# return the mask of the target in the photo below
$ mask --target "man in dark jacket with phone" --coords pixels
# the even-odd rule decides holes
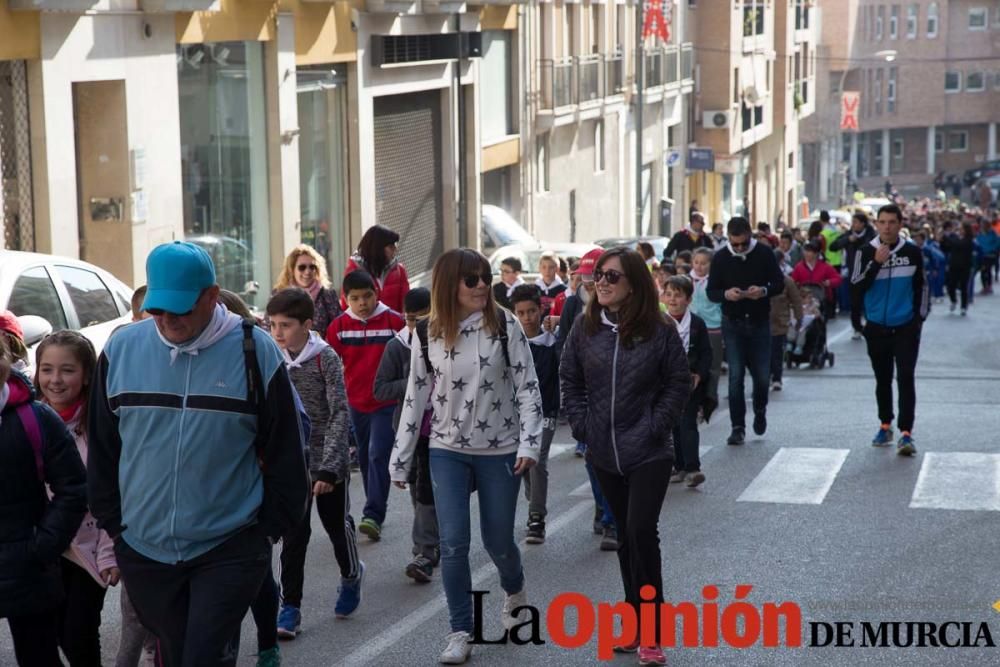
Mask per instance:
[[[766,415],[771,350],[770,309],[769,298],[784,291],[784,277],[771,248],[753,238],[749,221],[742,217],[733,217],[728,224],[728,244],[716,252],[712,261],[706,292],[709,300],[723,304],[722,330],[729,376],[729,402],[732,431],[726,444],[741,445],[745,442],[745,421],[746,409],[744,389],[745,370],[749,365],[753,384],[754,433],[762,436],[767,429]]]

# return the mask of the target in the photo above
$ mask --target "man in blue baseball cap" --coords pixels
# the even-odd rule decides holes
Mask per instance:
[[[88,484],[90,507],[99,524],[114,539],[116,556],[133,604],[143,625],[157,636],[166,665],[235,665],[240,624],[268,571],[272,544],[304,516],[309,490],[297,406],[281,353],[268,335],[217,304],[219,289],[212,260],[202,248],[187,242],[159,245],[147,258],[148,288],[142,309],[153,317],[122,328],[109,340],[100,358],[89,406]]]

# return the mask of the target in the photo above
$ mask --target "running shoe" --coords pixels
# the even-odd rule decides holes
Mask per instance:
[[[365,535],[372,541],[379,541],[381,538],[381,527],[379,523],[373,519],[366,517],[359,522],[358,531]]]
[[[705,482],[706,478],[704,473],[700,471],[696,471],[689,474],[687,481],[687,487],[691,488],[695,488],[699,486]]]
[[[295,639],[301,631],[301,613],[299,608],[289,605],[283,605],[278,616],[277,627],[277,634],[280,639]]]
[[[727,445],[731,445],[735,446],[744,444],[745,440],[745,429],[742,427],[737,427],[732,429],[731,435],[727,438]]]
[[[460,631],[446,635],[447,646],[440,655],[439,661],[443,664],[464,664],[469,658],[472,652],[471,637],[468,632]]]
[[[913,456],[916,452],[914,441],[911,435],[904,433],[897,443],[897,454],[903,456]]]
[[[638,664],[643,665],[666,665],[667,661],[662,649],[658,647],[639,647],[638,652]]]
[[[600,551],[618,551],[618,543],[617,530],[615,526],[608,526],[604,528],[602,540],[600,546]]]
[[[782,382],[777,380],[771,383],[771,390],[774,391],[779,392],[777,391],[782,391],[783,387]]]
[[[360,562],[358,576],[352,579],[341,578],[341,584],[338,590],[338,597],[335,606],[335,616],[342,619],[347,617],[353,613],[359,605],[362,599],[362,584],[366,568],[364,563]]]
[[[891,428],[881,427],[873,439],[871,445],[878,447],[882,447],[890,445],[893,440],[894,434]]]
[[[963,317],[967,316],[967,309],[963,308],[962,310],[961,308],[960,315]]]
[[[432,561],[422,554],[418,554],[413,559],[405,568],[405,575],[419,583],[429,583],[432,579],[434,568]]]
[[[755,414],[753,425],[753,430],[756,435],[763,436],[767,429],[766,412],[760,412]]]
[[[536,513],[530,513],[527,528],[526,544],[543,544],[545,541],[545,522],[541,515]]]
[[[861,331],[854,331],[851,337],[853,341],[857,341],[862,339],[863,335]]]
[[[956,309],[957,305],[954,301],[950,303],[950,305],[949,312],[953,313]]]
[[[522,590],[517,593],[505,595],[501,616],[501,621],[504,627],[508,630],[512,629],[517,623],[517,619],[514,615],[514,611],[519,608],[528,604],[526,590],[522,585]]]
[[[258,653],[256,665],[258,667],[281,667],[281,657],[279,648],[276,646],[272,648]]]

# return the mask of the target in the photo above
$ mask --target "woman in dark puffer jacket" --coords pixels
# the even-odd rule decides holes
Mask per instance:
[[[626,601],[634,606],[638,619],[641,587],[653,586],[658,611],[663,599],[658,521],[673,464],[672,430],[679,422],[692,387],[687,357],[676,328],[661,315],[655,285],[643,259],[636,251],[620,248],[604,252],[595,267],[596,299],[589,301],[581,325],[572,328],[564,351],[560,370],[564,407],[575,438],[588,444],[586,459],[593,465],[602,491],[609,502],[618,527],[618,553]],[[667,664],[659,645],[640,646],[637,638],[619,650],[638,651],[641,664]],[[661,627],[657,613],[656,628]]]
[[[86,511],[86,472],[72,436],[61,419],[52,409],[34,401],[34,391],[29,381],[18,372],[11,370],[12,359],[4,343],[0,340],[0,618],[8,619],[18,665],[44,667],[60,665],[57,637],[57,608],[64,595],[60,558],[77,532]],[[39,431],[40,451],[36,450],[28,433],[35,428]],[[46,494],[46,483],[54,495],[50,501]],[[32,411],[34,418],[27,416],[26,408]],[[30,423],[24,426],[21,415]]]

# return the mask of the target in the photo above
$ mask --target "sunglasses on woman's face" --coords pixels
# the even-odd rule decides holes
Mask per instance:
[[[600,269],[595,269],[593,276],[595,282],[600,282],[605,279],[609,285],[613,285],[617,284],[624,274],[615,270],[610,269],[606,270]]]
[[[470,289],[474,289],[479,285],[480,281],[488,287],[492,281],[492,273],[488,272],[485,272],[481,274],[471,274],[464,277],[463,280],[465,286]]]
[[[318,266],[314,264],[303,264],[297,266],[296,269],[300,272],[304,273],[308,271],[314,271],[318,270]]]

